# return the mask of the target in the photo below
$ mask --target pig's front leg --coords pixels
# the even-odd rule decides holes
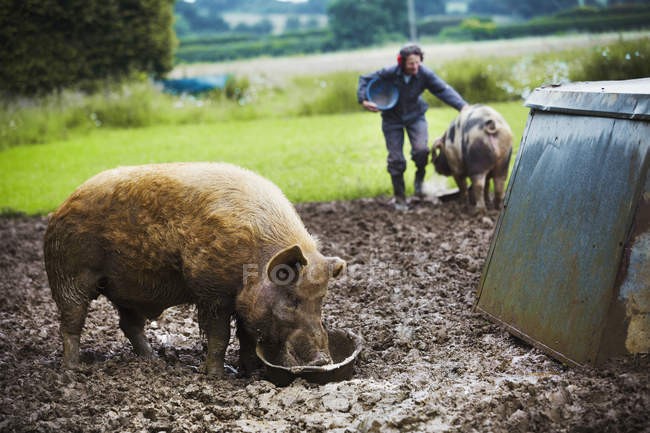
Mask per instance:
[[[460,203],[465,204],[467,200],[467,194],[468,196],[467,189],[466,178],[462,175],[453,175],[454,179],[459,189],[460,197]]]
[[[203,311],[199,307],[199,322],[207,337],[207,352],[204,367],[204,372],[208,375],[218,378],[222,378],[225,376],[224,367],[224,362],[226,350],[230,337],[230,314],[219,310],[216,314],[211,312],[207,313]],[[210,317],[203,320],[200,319],[207,315]]]
[[[261,366],[255,352],[256,346],[256,338],[246,330],[241,320],[242,319],[237,319],[237,336],[240,344],[239,359],[239,373],[243,376],[248,376],[255,370]]]

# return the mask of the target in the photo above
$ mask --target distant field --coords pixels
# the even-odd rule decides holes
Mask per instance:
[[[262,77],[266,80],[281,82],[291,77],[303,75],[316,75],[342,71],[372,71],[392,62],[401,45],[395,44],[379,48],[301,56],[256,59],[206,64],[179,65],[171,72],[171,77],[177,77],[213,74],[232,73],[239,76]],[[448,61],[463,58],[469,58],[503,56],[519,56],[536,53],[558,51],[579,47],[588,47],[613,42],[619,39],[633,39],[650,36],[650,32],[638,32],[587,34],[575,34],[571,35],[455,43],[437,43],[421,42],[425,55],[425,64],[434,67]]]

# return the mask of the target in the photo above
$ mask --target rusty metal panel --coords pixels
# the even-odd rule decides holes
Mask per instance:
[[[645,188],[637,206],[636,215],[632,228],[630,237],[624,253],[622,281],[616,302],[624,306],[627,325],[625,330],[624,339],[625,350],[629,353],[650,353],[650,171],[646,177]],[[602,352],[608,348],[602,348]]]
[[[578,109],[570,110],[556,106],[571,103],[551,91],[547,100],[540,97],[530,105],[544,108],[531,111],[507,192],[505,206],[497,225],[480,284],[476,309],[508,327],[511,331],[569,364],[596,363],[612,302],[618,295],[617,277],[639,202],[643,196],[650,163],[650,122],[639,120],[638,104],[626,103],[631,115],[610,116],[611,104],[599,111],[598,102],[620,100],[604,94],[578,100]]]

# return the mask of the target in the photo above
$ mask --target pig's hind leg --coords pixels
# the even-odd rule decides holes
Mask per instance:
[[[502,208],[505,195],[505,187],[508,173],[510,157],[511,150],[507,157],[502,161],[495,170],[494,179],[494,188],[495,192],[494,199],[494,205],[495,209],[500,209]]]
[[[120,316],[119,326],[131,343],[136,354],[140,356],[149,357],[153,357],[153,351],[144,333],[144,327],[146,320],[145,316],[135,310],[118,306],[117,308]]]
[[[484,213],[486,209],[485,195],[486,195],[484,191],[489,188],[486,182],[486,177],[485,173],[482,173],[471,176],[472,187],[471,187],[474,200],[475,206],[472,212],[476,214]]]
[[[50,281],[53,297],[57,305],[60,315],[60,330],[63,346],[63,354],[62,367],[67,368],[72,368],[79,365],[80,337],[86,318],[90,301],[97,296],[95,289],[97,279],[93,273],[88,271],[82,271],[76,274],[60,272],[52,272],[53,276]]]
[[[493,177],[492,173],[488,173],[486,176],[484,186],[484,202],[486,207],[489,207],[492,202],[491,198],[490,197],[490,180],[494,178]]]
[[[60,331],[63,344],[63,357],[62,366],[68,369],[73,368],[79,364],[79,357],[80,347],[79,349],[81,331],[84,325],[88,309],[88,303],[65,303],[59,306],[61,320]]]
[[[503,177],[495,177],[494,180],[495,189],[494,204],[495,209],[499,210],[503,207],[503,203],[505,194],[505,184],[506,180],[505,176]]]

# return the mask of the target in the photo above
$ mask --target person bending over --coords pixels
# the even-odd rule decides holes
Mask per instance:
[[[407,164],[403,152],[404,130],[408,135],[411,146],[411,158],[417,166],[414,183],[415,195],[419,198],[423,197],[422,187],[429,155],[428,140],[428,126],[425,116],[428,106],[421,96],[426,89],[442,101],[460,111],[467,103],[454,89],[423,64],[423,51],[418,45],[410,44],[401,48],[397,60],[397,65],[388,66],[373,73],[360,76],[357,92],[358,101],[368,110],[374,112],[380,111],[376,104],[366,99],[366,89],[371,80],[378,78],[388,81],[398,88],[399,98],[392,108],[382,111],[382,128],[388,153],[387,162],[387,169],[391,177],[394,195],[394,205],[397,210],[407,210],[404,179],[403,175]]]

